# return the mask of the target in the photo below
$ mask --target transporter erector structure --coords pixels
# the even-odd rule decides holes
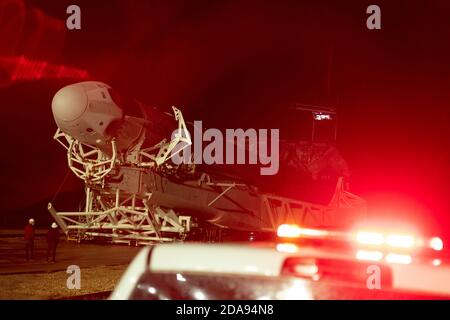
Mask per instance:
[[[194,126],[184,120],[181,110],[172,106],[172,114],[162,112],[131,99],[127,100],[120,96],[109,86],[101,82],[87,81],[66,86],[56,93],[52,102],[52,111],[58,128],[53,138],[66,149],[68,167],[84,183],[85,197],[83,209],[71,212],[58,212],[50,202],[47,207],[54,219],[71,240],[101,239],[116,243],[143,244],[154,242],[182,241],[190,237],[206,241],[221,241],[225,234],[246,234],[251,238],[260,233],[275,232],[280,224],[293,223],[308,227],[345,228],[365,215],[365,200],[347,191],[345,180],[345,170],[336,170],[336,163],[344,163],[329,146],[311,143],[306,149],[300,144],[295,148],[292,143],[280,144],[280,166],[289,165],[316,175],[322,172],[331,172],[336,176],[335,192],[328,203],[315,203],[270,192],[271,177],[256,177],[261,169],[253,165],[200,164],[195,161],[196,148],[191,148]],[[312,108],[313,121],[328,120],[332,112]],[[174,157],[186,157],[187,149],[193,161],[177,163],[173,161]],[[236,142],[237,151],[248,148],[244,141]],[[264,182],[258,185],[258,179]]]

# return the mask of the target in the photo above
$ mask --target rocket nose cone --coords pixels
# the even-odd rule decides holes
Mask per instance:
[[[61,89],[57,92],[53,98],[52,103],[52,110],[55,120],[68,121],[72,121],[78,118],[83,114],[87,107],[88,102],[88,98],[85,91],[83,87],[79,85],[70,85]]]

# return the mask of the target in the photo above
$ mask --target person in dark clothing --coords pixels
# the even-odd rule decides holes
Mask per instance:
[[[48,245],[47,256],[47,262],[49,262],[49,258],[52,258],[52,262],[56,262],[56,249],[59,242],[59,239],[60,235],[58,229],[58,225],[54,222],[53,222],[50,229],[47,234],[47,241]]]
[[[26,261],[33,260],[34,260],[34,236],[35,232],[34,225],[35,222],[33,218],[29,219],[29,223],[25,226],[24,233],[25,249],[26,257]]]

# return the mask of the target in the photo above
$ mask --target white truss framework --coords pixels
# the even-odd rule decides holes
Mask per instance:
[[[174,117],[178,124],[176,131],[172,140],[168,141],[164,139],[156,145],[139,151],[140,158],[139,165],[145,167],[149,167],[154,165],[158,166],[167,165],[167,161],[191,145],[192,141],[189,132],[187,128],[181,111],[173,106]]]
[[[105,238],[114,243],[144,244],[154,242],[164,242],[184,239],[190,230],[191,216],[177,216],[173,210],[168,210],[158,207],[149,206],[146,199],[140,199],[135,195],[124,195],[117,189],[115,194],[108,194],[86,188],[86,203],[85,210],[80,212],[57,212],[50,202],[48,208],[53,217],[70,239],[79,241],[96,238]]]
[[[123,190],[116,189],[111,191],[106,191],[105,187],[108,175],[118,165],[126,166],[131,159],[133,166],[142,167],[165,167],[172,168],[167,161],[192,143],[181,112],[178,108],[172,107],[178,127],[172,140],[168,142],[165,139],[151,148],[139,150],[146,135],[140,136],[140,141],[134,150],[129,150],[130,155],[126,159],[118,158],[118,153],[115,141],[111,141],[110,154],[107,154],[97,147],[82,143],[62,131],[58,128],[54,137],[67,151],[68,166],[74,174],[85,182],[86,189],[85,210],[78,212],[57,212],[50,202],[47,208],[53,217],[69,238],[80,241],[84,239],[106,238],[113,242],[123,242],[140,244],[165,241],[184,240],[191,227],[191,216],[178,216],[173,210],[148,205],[147,201],[152,195],[148,193],[142,194],[130,194]],[[184,144],[180,147],[176,148],[180,142]]]
[[[67,157],[68,165],[72,172],[79,178],[87,182],[96,183],[100,183],[114,167],[117,160],[117,155],[116,144],[114,140],[111,141],[111,148],[112,152],[111,157],[107,155],[98,148],[90,145],[81,143],[77,140],[66,134],[58,128],[53,138],[58,141],[67,151]]]

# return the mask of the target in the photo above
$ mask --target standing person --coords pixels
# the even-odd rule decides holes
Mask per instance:
[[[55,263],[56,261],[56,249],[59,241],[59,237],[60,235],[58,229],[58,225],[54,222],[53,222],[50,229],[47,234],[48,249],[47,252],[47,261],[48,263],[50,257],[52,258],[52,262]]]
[[[34,260],[34,240],[35,230],[34,226],[35,222],[33,218],[31,218],[28,223],[25,227],[24,232],[25,247],[26,255],[26,261],[33,260]]]

